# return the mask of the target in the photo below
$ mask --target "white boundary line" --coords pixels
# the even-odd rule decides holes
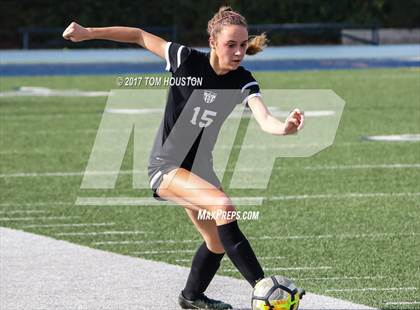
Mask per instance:
[[[108,171],[86,172],[43,172],[39,173],[35,172],[31,173],[18,173],[4,174],[0,174],[0,178],[9,178],[30,177],[71,177],[75,176],[94,175],[101,175],[126,174],[132,174],[133,172],[134,171],[127,170],[124,170],[120,171]]]
[[[112,222],[108,222],[110,223],[77,223],[57,224],[44,224],[28,225],[20,226],[23,228],[41,228],[70,227],[92,227],[113,226],[116,224]]]
[[[157,205],[155,204],[170,205],[176,205],[175,203],[167,202],[161,202],[149,197],[142,198],[124,197],[77,197],[76,202],[60,202],[60,201],[28,203],[0,203],[0,207],[30,206],[34,207],[39,206],[39,207],[56,205],[63,206],[112,206],[117,205],[134,206]],[[388,193],[378,192],[376,193],[356,193],[334,194],[293,195],[275,196],[236,197],[230,197],[235,204],[252,205],[261,205],[263,200],[293,200],[316,199],[330,199],[353,198],[390,197],[413,197],[420,196],[420,192],[410,192]],[[8,210],[2,210],[6,212]]]
[[[248,197],[230,197],[234,205],[246,205],[257,206],[262,205],[264,200],[278,201],[289,200],[320,199],[331,199],[354,198],[388,197],[401,197],[420,196],[420,192],[408,192],[406,193],[356,193],[334,194],[295,195],[273,196],[262,197],[264,196]],[[160,205],[175,206],[179,204],[171,201],[159,201],[150,197],[141,198],[129,197],[77,197],[75,205],[80,206],[149,206]],[[211,199],[209,199],[209,206],[213,203]]]
[[[318,281],[326,281],[335,280],[339,281],[346,280],[366,280],[383,279],[387,277],[381,276],[370,276],[360,277],[352,276],[350,277],[295,277],[291,279],[294,280],[299,280]]]
[[[55,149],[52,151],[47,149],[45,151],[41,148],[34,148],[29,151],[11,150],[1,150],[0,155],[4,155],[25,154],[25,155],[32,154],[50,154],[71,153],[77,153],[72,149]],[[365,147],[371,145],[376,145],[374,144],[364,144],[361,142],[346,142],[344,143],[336,143],[332,145],[335,147],[362,146]],[[248,146],[233,146],[234,149],[246,148],[250,149],[254,149],[269,150],[269,147],[265,146],[250,145]],[[220,146],[221,149],[228,149],[232,148],[232,146]],[[91,133],[93,130],[85,130],[86,133]],[[66,132],[66,130],[62,130],[57,133]],[[84,130],[76,130],[71,132],[77,131],[81,132]],[[295,146],[288,145],[289,148]],[[98,130],[94,130],[95,134]],[[106,131],[111,131],[110,129]],[[81,152],[76,152],[79,153]]]
[[[33,221],[40,220],[38,221],[49,220],[59,220],[81,218],[78,216],[55,216],[52,216],[48,217],[27,217],[9,218],[0,218],[0,222],[3,221]]]
[[[306,270],[329,270],[334,269],[330,266],[323,266],[315,267],[307,266],[303,266],[301,267],[280,267],[268,268],[264,268],[265,271],[290,271],[297,270],[295,271]],[[222,271],[229,272],[233,272],[238,271],[237,269],[225,268],[226,269],[222,269]]]
[[[307,166],[302,169],[311,170],[336,170],[357,169],[403,169],[408,168],[406,169],[415,168],[420,168],[420,163],[408,164],[400,164],[396,163],[398,164],[384,164],[352,165],[346,165],[324,166]]]
[[[296,240],[319,239],[351,239],[366,238],[368,239],[383,238],[401,236],[403,237],[418,236],[420,233],[410,232],[408,233],[383,233],[361,234],[339,234],[333,235],[329,234],[323,235],[306,235],[284,236],[270,236],[250,237],[247,239],[254,240]]]
[[[87,236],[91,236],[110,235],[130,235],[149,234],[154,232],[136,231],[104,231],[102,232],[71,232],[57,233],[53,235],[58,236],[83,236],[81,237]]]
[[[0,207],[11,207],[27,205],[32,207],[37,206],[41,207],[57,205],[62,206],[112,206],[117,205],[134,206],[157,205],[155,204],[170,205],[176,205],[175,203],[167,202],[161,202],[149,197],[142,198],[124,197],[77,197],[76,202],[60,202],[60,201],[29,203],[0,203]],[[246,205],[261,205],[263,200],[291,200],[314,199],[330,199],[353,198],[387,197],[412,197],[420,196],[420,192],[412,192],[386,193],[378,192],[376,193],[356,193],[334,194],[293,195],[275,196],[236,197],[230,197],[234,203]],[[7,209],[2,211],[7,212]]]
[[[50,202],[34,202],[32,203],[22,202],[4,203],[0,203],[0,207],[14,207],[18,206],[20,207],[24,206],[39,207],[55,205],[66,206],[73,206],[74,204],[74,202],[73,202],[54,201]]]
[[[413,291],[417,290],[417,287],[396,287],[394,288],[355,288],[335,289],[328,289],[324,291],[327,292],[354,292],[358,291],[362,292],[373,291]]]
[[[359,198],[382,197],[401,197],[416,196],[420,196],[420,192],[411,192],[403,193],[405,192],[393,193],[388,193],[378,192],[376,193],[356,193],[334,194],[325,194],[303,195],[296,195],[274,196],[264,198],[270,200],[290,200],[313,199],[331,199],[338,198],[336,199],[347,198]]]
[[[129,197],[77,197],[75,205],[80,206],[117,206],[115,205],[124,206],[153,206],[157,205],[176,206],[179,204],[171,201],[159,201],[154,198],[150,197],[141,198]],[[264,197],[230,197],[230,198],[234,205],[260,205],[263,203]],[[214,205],[214,200],[209,196],[208,203],[202,205]]]
[[[138,244],[164,244],[169,243],[173,244],[182,243],[194,243],[201,242],[203,241],[198,239],[194,240],[190,240],[186,239],[184,240],[180,239],[182,240],[134,240],[114,241],[108,241],[92,242],[93,245],[117,245]]]
[[[40,210],[11,210],[7,211],[0,211],[0,214],[19,214],[23,213],[24,214],[41,213],[46,213],[46,211]]]
[[[160,254],[167,254],[184,253],[194,253],[197,251],[195,250],[166,250],[168,251],[162,250],[157,250],[155,251],[142,251],[132,252],[129,254],[138,255],[143,255]]]
[[[326,235],[307,235],[285,236],[272,236],[250,237],[247,239],[252,240],[305,240],[309,239],[313,240],[330,239],[348,239],[371,238],[384,238],[398,236],[408,237],[413,236],[418,236],[419,233],[412,232],[410,233],[386,233],[364,234],[348,234]],[[203,241],[199,239],[181,239],[177,240],[171,239],[165,240],[159,239],[157,240],[134,240],[112,241],[108,241],[92,242],[92,244],[97,245],[116,245],[139,244],[162,244],[169,243],[173,244],[184,243],[197,243]]]
[[[385,305],[420,305],[420,301],[392,301],[390,302],[385,302]]]
[[[279,256],[277,257],[258,257],[258,260],[262,261],[264,260],[279,259],[283,259],[287,258],[283,256]],[[188,259],[175,259],[176,262],[191,262],[192,258]],[[230,259],[225,256],[221,259],[224,261],[230,261]],[[195,252],[194,250],[193,252]]]
[[[31,177],[77,177],[87,175],[112,175],[114,174],[129,175],[137,173],[144,173],[143,171],[129,170],[122,170],[118,171],[98,171],[94,172],[84,171],[62,172],[27,172],[5,173],[0,174],[0,178],[8,178]],[[393,164],[381,164],[359,165],[342,165],[320,166],[291,167],[276,167],[272,169],[275,171],[294,170],[298,169],[311,170],[340,170],[363,169],[415,169],[420,168],[420,163],[413,163],[409,164],[399,163]],[[240,172],[258,172],[258,169],[250,168],[238,168],[234,171]],[[221,172],[222,170],[216,168],[216,172]],[[222,171],[233,171],[232,169],[226,169]]]

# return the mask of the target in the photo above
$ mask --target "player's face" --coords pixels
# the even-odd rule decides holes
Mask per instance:
[[[224,26],[217,36],[214,44],[215,50],[219,60],[219,65],[221,69],[230,71],[237,69],[244,57],[248,44],[248,32],[246,27],[238,25],[227,25],[229,26]]]

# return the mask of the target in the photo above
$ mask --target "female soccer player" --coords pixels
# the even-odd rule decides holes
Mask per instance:
[[[185,309],[231,309],[230,304],[209,298],[203,294],[219,268],[221,260],[225,252],[246,280],[253,286],[264,277],[263,271],[248,241],[241,231],[235,218],[217,216],[213,219],[199,220],[198,215],[199,210],[205,210],[214,214],[227,214],[235,209],[230,199],[223,191],[213,168],[212,151],[222,124],[237,103],[247,104],[261,128],[265,132],[276,135],[286,135],[295,133],[303,126],[304,120],[303,113],[296,108],[289,116],[284,123],[273,117],[262,100],[258,84],[249,71],[245,70],[240,64],[246,54],[252,55],[262,50],[266,42],[264,33],[249,40],[246,19],[229,7],[221,7],[208,23],[209,44],[212,51],[207,54],[179,44],[166,41],[141,29],[126,27],[84,28],[73,21],[63,33],[64,38],[76,42],[92,39],[103,39],[137,44],[166,60],[166,70],[172,72],[172,77],[184,79],[184,83],[176,83],[170,87],[163,120],[156,137],[153,149],[150,156],[148,170],[152,189],[155,197],[175,202],[184,207],[192,222],[205,240],[195,254],[185,288],[181,292],[178,299],[181,307]],[[188,77],[202,77],[202,84],[193,86],[188,84]],[[220,92],[220,90],[237,90],[237,96]]]

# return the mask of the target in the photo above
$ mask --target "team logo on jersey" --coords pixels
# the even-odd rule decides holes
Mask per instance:
[[[210,103],[214,102],[215,98],[216,100],[217,93],[206,90],[205,89],[203,96],[203,98],[206,103]]]

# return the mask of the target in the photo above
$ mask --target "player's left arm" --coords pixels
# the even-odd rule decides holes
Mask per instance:
[[[285,121],[283,122],[274,117],[270,112],[260,96],[254,96],[248,100],[248,104],[257,122],[262,130],[268,133],[276,135],[287,135],[295,133],[303,127],[304,123],[304,114],[298,109],[294,109],[289,115]]]

